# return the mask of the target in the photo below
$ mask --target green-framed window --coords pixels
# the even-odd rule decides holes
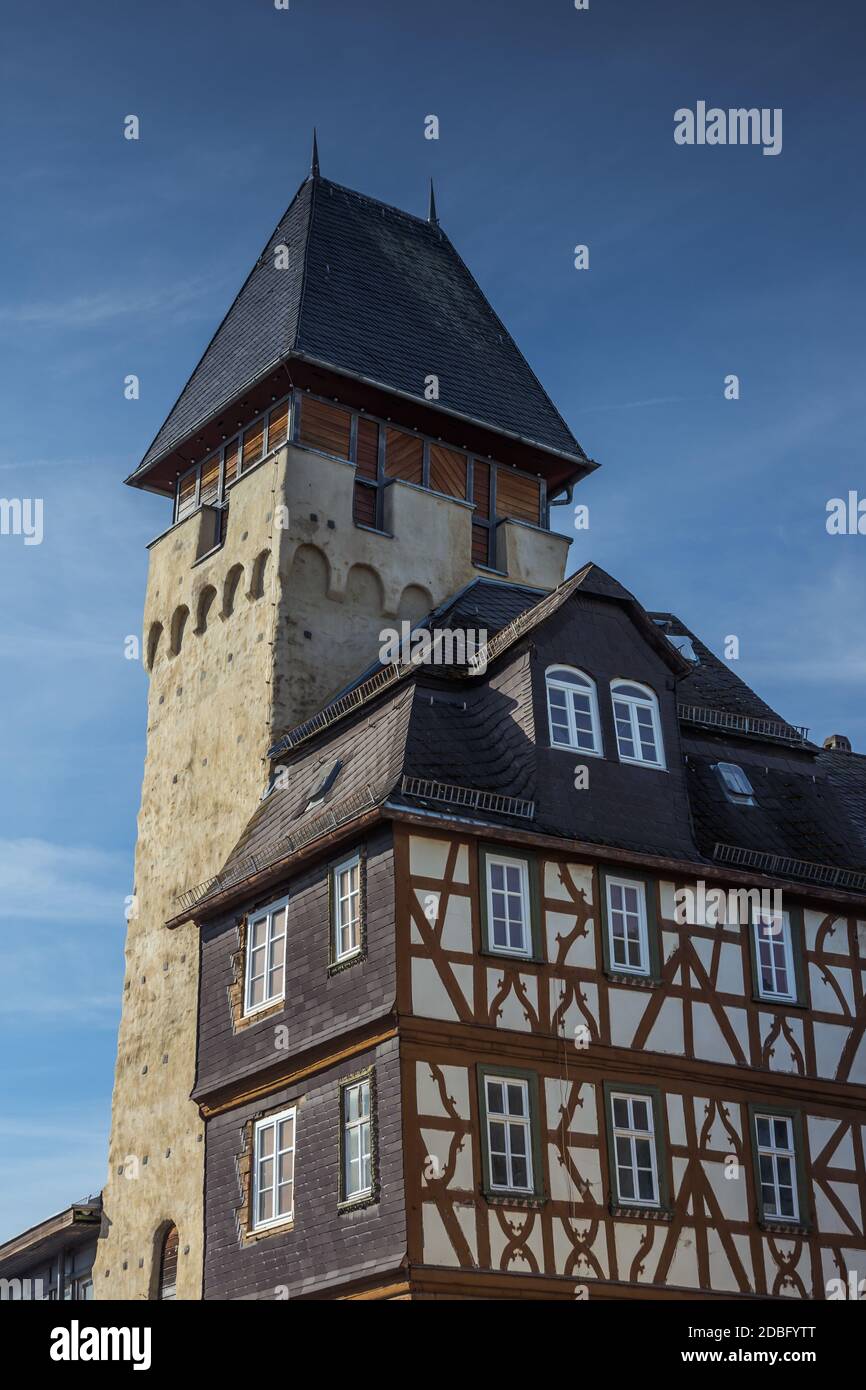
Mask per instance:
[[[810,1225],[808,1193],[805,1171],[805,1149],[802,1116],[798,1110],[751,1102],[749,1109],[758,1221],[761,1225],[779,1229],[790,1228],[796,1230],[808,1229]]]
[[[640,978],[658,983],[661,973],[661,957],[656,902],[656,885],[653,877],[634,870],[629,865],[622,868],[604,867],[599,868],[600,916],[602,931],[602,949],[605,972],[610,975]]]
[[[615,1210],[655,1211],[663,1215],[670,1211],[670,1192],[663,1093],[656,1088],[626,1082],[620,1083],[605,1081],[604,1086],[605,1118],[611,1198],[610,1205]]]
[[[543,1200],[545,1192],[538,1075],[533,1072],[512,1067],[479,1064],[477,1069],[481,1147],[483,1160],[483,1189],[488,1198],[514,1198]]]
[[[482,945],[485,952],[514,958],[538,961],[542,959],[541,918],[538,864],[534,855],[521,853],[508,847],[491,844],[479,847],[479,881],[481,906]]]
[[[803,1007],[807,1005],[806,974],[803,955],[804,926],[802,910],[797,906],[777,913],[753,912],[749,928],[749,940],[753,982],[753,995],[755,999],[772,1003],[787,1003]]]

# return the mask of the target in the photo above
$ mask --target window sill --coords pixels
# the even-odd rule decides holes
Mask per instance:
[[[488,1204],[494,1206],[501,1206],[518,1207],[526,1209],[540,1209],[546,1204],[547,1198],[543,1195],[518,1192],[510,1193],[497,1190],[483,1189],[483,1195]]]
[[[787,1220],[783,1218],[778,1218],[759,1216],[758,1221],[759,1229],[778,1235],[800,1238],[810,1235],[811,1225],[798,1220]]]
[[[256,1242],[277,1234],[286,1234],[294,1230],[295,1223],[293,1214],[292,1217],[280,1222],[275,1222],[274,1224],[251,1230],[246,1233],[244,1240],[244,1244]]]
[[[789,1000],[767,997],[754,991],[752,998],[754,1002],[766,1008],[774,1008],[786,1010],[795,1009],[804,1011],[808,1010],[808,1004],[802,1000],[796,999]]]
[[[338,1205],[338,1213],[341,1215],[368,1208],[377,1204],[379,1200],[378,1190],[374,1188],[371,1192],[340,1201]]]
[[[479,955],[490,960],[494,960],[500,963],[507,963],[517,966],[540,966],[546,963],[539,955],[534,954],[527,956],[497,950],[489,945],[485,945],[479,950]]]
[[[609,1210],[614,1217],[640,1221],[657,1220],[668,1223],[672,1222],[674,1213],[670,1208],[650,1205],[629,1204],[612,1201],[609,1205]]]
[[[354,527],[374,535],[389,539],[394,539],[394,533],[376,528],[353,520]]]
[[[329,963],[327,972],[329,977],[336,975],[366,960],[367,956],[366,948],[364,946],[362,949],[338,961],[333,960]]]
[[[607,968],[604,973],[608,980],[612,983],[646,989],[656,988],[661,984],[660,980],[651,976],[640,975],[627,972],[620,972],[615,969]]]

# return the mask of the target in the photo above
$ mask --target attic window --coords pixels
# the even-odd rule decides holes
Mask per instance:
[[[311,792],[304,809],[304,814],[322,803],[327,794],[333,786],[343,766],[341,760],[336,759],[328,767],[324,775]]]
[[[747,805],[756,805],[754,791],[748,778],[742,768],[737,764],[721,762],[715,765],[726,794],[730,800],[738,804]]]

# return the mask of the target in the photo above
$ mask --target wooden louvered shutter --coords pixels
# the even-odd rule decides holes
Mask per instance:
[[[423,441],[418,437],[389,427],[386,432],[385,473],[389,477],[421,485],[423,479]]]
[[[466,499],[466,459],[464,455],[431,442],[429,453],[430,463],[429,485],[432,490],[444,493],[455,498]]]
[[[509,517],[539,525],[540,517],[540,484],[538,480],[500,466],[497,470],[496,485],[496,508],[498,517]]]
[[[287,440],[289,402],[285,401],[274,408],[269,412],[268,427],[268,451],[283,444]]]
[[[343,459],[348,459],[350,454],[351,416],[349,411],[304,395],[301,404],[300,429],[300,442],[310,447]]]

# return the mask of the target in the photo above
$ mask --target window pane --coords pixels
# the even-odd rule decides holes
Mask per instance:
[[[504,1113],[503,1100],[503,1088],[501,1083],[487,1080],[487,1099],[488,1109],[490,1112],[499,1114]]]
[[[262,457],[264,442],[264,420],[260,420],[244,431],[243,440],[242,471],[249,468]]]
[[[524,1092],[521,1086],[513,1085],[509,1085],[507,1089],[509,1114],[513,1116],[523,1116],[525,1113],[524,1100]]]

